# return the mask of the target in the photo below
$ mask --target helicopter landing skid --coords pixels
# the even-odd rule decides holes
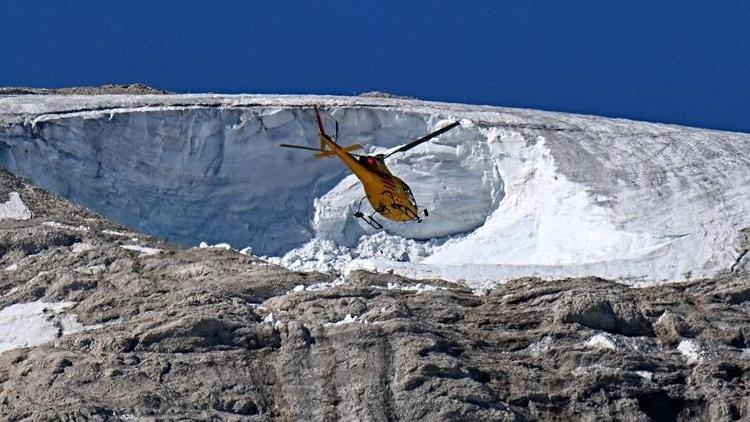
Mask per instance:
[[[366,216],[361,212],[358,211],[353,214],[354,217],[362,219],[363,221],[372,227],[379,230],[383,228],[383,227],[378,221],[374,219],[373,215]]]
[[[383,210],[376,210],[371,214],[369,216],[365,216],[361,211],[362,201],[367,197],[365,196],[360,200],[358,205],[357,210],[353,215],[355,218],[359,218],[369,225],[377,230],[383,229],[383,226],[374,218],[374,214]]]

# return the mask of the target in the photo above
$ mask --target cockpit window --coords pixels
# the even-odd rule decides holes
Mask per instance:
[[[358,160],[360,163],[369,169],[374,170],[379,170],[378,160],[374,157],[370,156],[360,156]]]
[[[403,185],[404,189],[407,194],[409,199],[412,204],[416,204],[416,201],[413,195],[411,190],[408,185],[404,184]]]

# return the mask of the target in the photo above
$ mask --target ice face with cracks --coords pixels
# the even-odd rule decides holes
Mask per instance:
[[[739,254],[738,231],[750,225],[750,135],[567,114],[380,98],[191,95],[123,96],[24,96],[0,98],[0,165],[138,230],[189,245],[226,242],[238,249],[250,245],[256,254],[280,257],[275,260],[295,268],[345,270],[356,268],[391,270],[413,277],[461,280],[476,288],[519,276],[536,275],[544,278],[593,275],[645,283],[709,276],[730,267]],[[361,186],[336,159],[316,160],[309,153],[279,149],[281,142],[317,146],[312,104],[321,104],[327,124],[337,120],[341,142],[366,144],[372,154],[407,142],[457,119],[462,126],[412,150],[388,159],[389,168],[410,186],[420,206],[431,212],[422,224],[384,222],[384,233],[362,225],[352,214],[363,194]]]

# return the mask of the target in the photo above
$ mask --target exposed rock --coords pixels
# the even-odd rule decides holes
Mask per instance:
[[[135,83],[131,84],[107,84],[96,87],[80,87],[58,88],[42,88],[20,87],[0,87],[0,95],[47,95],[51,94],[58,95],[93,95],[116,94],[168,94],[171,92],[154,88],[141,83]]]
[[[651,325],[644,317],[639,309],[630,300],[634,297],[622,289],[614,289],[618,292],[597,292],[578,294],[571,294],[557,305],[555,313],[555,320],[564,323],[577,323],[590,328],[606,331],[615,334],[621,334],[633,336],[654,334]],[[619,298],[614,298],[612,294],[618,294]],[[591,280],[596,283],[602,280]]]
[[[385,92],[379,91],[370,91],[359,94],[360,97],[365,97],[386,98],[409,99],[416,99],[416,97],[407,96],[403,96]]]
[[[657,336],[663,345],[676,346],[679,341],[684,337],[691,338],[695,336],[689,324],[687,324],[683,318],[668,311],[667,311],[654,323],[654,328]]]

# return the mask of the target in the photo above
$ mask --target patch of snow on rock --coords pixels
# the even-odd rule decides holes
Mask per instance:
[[[80,253],[94,249],[93,245],[83,242],[76,242],[78,243],[74,243],[71,247],[72,252],[76,253]]]
[[[102,230],[102,233],[114,236],[123,237],[128,237],[132,234],[128,233],[119,231],[109,230]]]
[[[232,248],[230,244],[226,243],[219,243],[211,245],[204,241],[199,244],[198,248],[203,249],[217,249],[232,250]]]
[[[42,225],[54,228],[81,232],[85,232],[89,230],[89,228],[85,226],[81,225],[77,226],[73,226],[54,221],[46,221],[41,223]]]
[[[545,336],[540,340],[531,344],[524,349],[524,351],[529,353],[533,356],[537,356],[543,353],[548,351],[552,347],[554,343],[554,339],[550,336]]]
[[[399,283],[389,282],[386,288],[390,290],[397,290],[414,291],[418,293],[428,291],[445,290],[445,287],[439,287],[423,283],[411,284],[403,284]],[[372,286],[378,288],[383,288],[380,286]]]
[[[596,334],[589,339],[585,345],[596,348],[604,349],[617,350],[616,345],[614,340],[609,335],[605,334]]]
[[[10,192],[8,201],[0,204],[0,220],[7,219],[24,220],[32,218],[31,212],[21,199],[19,193],[15,192]]]
[[[121,245],[120,247],[123,249],[140,252],[139,257],[146,256],[155,255],[164,251],[162,249],[146,247],[138,245]]]
[[[363,319],[359,316],[353,316],[350,314],[346,314],[346,316],[340,321],[324,323],[323,326],[334,326],[348,324],[357,323],[361,323],[366,324],[369,322],[365,319]]]
[[[645,379],[650,381],[653,377],[653,372],[647,371],[635,371],[636,374]]]
[[[75,304],[75,302],[46,303],[41,301],[28,303],[14,304],[0,310],[0,353],[19,347],[26,347],[39,345],[59,337],[63,335],[100,327],[98,326],[85,326],[77,322],[75,316],[64,312]]]
[[[703,360],[704,352],[700,348],[693,340],[688,339],[686,340],[682,340],[677,347],[677,349],[680,353],[684,355],[688,363],[699,363]]]
[[[262,322],[263,323],[269,325],[275,325],[273,324],[277,321],[276,320],[273,313],[273,311],[265,316]]]

